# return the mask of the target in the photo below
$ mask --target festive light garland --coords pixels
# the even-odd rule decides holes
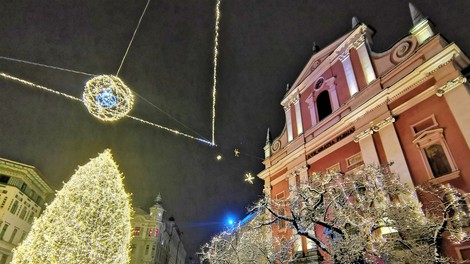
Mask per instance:
[[[216,17],[215,26],[214,47],[213,72],[213,79],[212,106],[212,145],[215,145],[215,127],[216,107],[216,97],[217,77],[217,73],[218,51],[218,40],[219,34],[220,12],[220,5],[221,1],[217,0],[216,7]]]
[[[216,146],[215,141],[216,96],[217,90],[217,79],[218,45],[220,17],[221,16],[220,7],[221,1],[217,0],[215,14],[213,73],[212,100],[212,118],[211,141],[204,138],[202,136],[198,138],[181,132],[174,129],[169,128],[135,117],[127,115],[133,106],[134,97],[131,91],[118,77],[120,71],[142,20],[151,0],[148,0],[146,5],[139,19],[138,23],[117,71],[116,76],[108,75],[102,75],[98,76],[88,73],[37,63],[0,56],[1,59],[24,63],[81,74],[87,75],[95,77],[87,82],[83,96],[83,100],[79,98],[18,78],[5,73],[0,73],[2,77],[53,93],[60,95],[72,100],[82,102],[93,116],[103,121],[116,121],[126,116],[130,118],[174,133],[180,135],[202,142],[211,146]]]
[[[58,95],[60,95],[72,100],[77,101],[84,103],[82,99],[69,95],[65,93],[54,90],[37,84],[3,73],[0,72],[0,76],[23,84],[49,92]],[[140,122],[146,124],[174,133],[174,134],[183,136],[212,146],[214,146],[213,143],[203,138],[198,138],[174,129],[173,129],[144,120],[140,118],[128,115],[124,116]],[[104,90],[105,94],[108,90]],[[101,96],[105,97],[102,93]]]
[[[110,75],[101,75],[91,79],[86,83],[83,95],[83,102],[90,113],[97,118],[104,121],[116,121],[127,115],[132,108],[134,103],[134,97],[131,91],[120,78]]]

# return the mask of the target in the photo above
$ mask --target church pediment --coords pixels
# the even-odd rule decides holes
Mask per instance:
[[[365,24],[362,24],[353,30],[313,55],[302,71],[301,73],[292,86],[291,90],[287,93],[286,98],[294,88],[301,92],[324,72],[327,71],[336,60],[340,59],[340,56],[348,52],[352,48],[365,41],[365,36],[368,29]]]

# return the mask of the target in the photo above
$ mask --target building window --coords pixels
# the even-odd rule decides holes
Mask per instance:
[[[4,207],[8,197],[4,197],[4,198],[1,204],[0,208],[3,208]]]
[[[470,260],[470,246],[464,246],[462,247],[456,247],[457,254],[459,258],[459,260]]]
[[[148,255],[150,246],[148,245],[146,245],[145,251],[145,255]]]
[[[34,218],[34,214],[35,213],[31,212],[28,218],[27,222],[30,224],[33,222]]]
[[[27,232],[23,231],[21,238],[20,237],[20,242],[21,242],[26,238]]]
[[[363,161],[362,158],[361,153],[358,153],[346,159],[347,167],[352,167],[362,162]]]
[[[2,175],[0,175],[0,183],[3,184],[7,184],[10,178],[10,176]]]
[[[9,241],[7,242],[11,243],[12,243],[12,242],[14,239],[18,231],[18,228],[14,227],[16,228],[14,229],[11,236],[10,237]]]
[[[140,236],[140,227],[135,227],[134,230],[134,236],[136,237]]]
[[[10,212],[13,214],[15,214],[18,208],[18,202],[19,201],[15,200],[12,205],[10,209]]]
[[[326,172],[329,173],[334,173],[341,172],[340,164],[338,163],[336,163],[336,164],[326,169]]]
[[[148,236],[151,237],[153,233],[153,229],[151,228],[149,228],[148,231]]]
[[[26,207],[23,207],[23,208],[19,216],[20,218],[20,219],[24,220],[27,210]]]
[[[284,202],[285,194],[284,192],[281,192],[276,195],[276,200],[281,204],[285,203]],[[283,220],[279,219],[277,223],[279,229],[285,229],[286,227],[286,222]],[[278,209],[278,213],[280,216],[284,216],[285,214],[285,208],[281,207]]]
[[[436,183],[456,178],[459,174],[458,170],[447,145],[442,128],[437,128],[435,129],[426,130],[416,136],[415,140],[413,142],[419,149],[429,177],[431,179],[442,178],[436,181]]]
[[[332,109],[331,105],[330,98],[328,91],[324,90],[318,95],[317,100],[317,104],[318,116],[319,122],[332,113]]]
[[[9,226],[9,224],[5,223],[3,227],[0,232],[0,240],[3,240],[5,234]]]

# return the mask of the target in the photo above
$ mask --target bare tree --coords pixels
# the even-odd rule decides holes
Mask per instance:
[[[417,199],[415,190],[400,181],[398,176],[390,171],[388,166],[367,166],[348,175],[336,172],[315,174],[306,182],[291,188],[289,197],[285,200],[276,200],[266,197],[257,202],[253,209],[270,212],[270,217],[262,225],[270,225],[280,220],[287,221],[297,234],[305,237],[315,243],[325,257],[340,263],[373,263],[380,259],[384,259],[393,263],[444,263],[450,261],[443,256],[441,244],[444,237],[461,242],[469,239],[462,228],[470,224],[465,199],[468,194],[461,194],[450,186],[421,186],[417,191],[428,199],[427,208],[424,213],[421,204]]]
[[[291,248],[293,244],[293,240],[285,240],[281,241],[272,235],[270,226],[264,226],[260,225],[266,221],[262,220],[263,214],[259,212],[256,217],[247,223],[239,223],[235,227],[220,233],[211,238],[211,241],[203,246],[199,254],[201,263],[241,264],[276,263],[287,263],[292,260]]]

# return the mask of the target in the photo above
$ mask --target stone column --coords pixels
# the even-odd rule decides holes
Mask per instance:
[[[293,137],[292,121],[291,114],[291,108],[289,105],[288,107],[284,107],[286,118],[286,124],[287,130],[288,142],[292,141]]]
[[[366,83],[369,84],[374,80],[376,79],[375,71],[374,70],[368,53],[367,48],[365,44],[365,39],[363,35],[362,37],[357,40],[354,44],[354,48],[357,50],[362,69],[365,77]]]
[[[358,137],[356,142],[358,142],[360,146],[362,158],[363,158],[364,164],[380,164],[379,160],[372,136],[372,132],[369,128],[363,135],[365,135],[363,137],[359,138]]]
[[[317,121],[316,110],[315,100],[314,102],[313,94],[311,94],[306,100],[305,102],[307,103],[310,113],[311,123],[312,121],[312,127],[316,125]]]
[[[356,93],[359,91],[354,72],[350,58],[349,50],[341,54],[339,58],[342,63],[347,81],[349,90],[351,97]]]
[[[436,94],[438,96],[444,96],[445,99],[466,141],[467,144],[470,148],[470,117],[469,113],[470,97],[470,90],[467,83],[467,79],[461,75],[449,82],[445,85],[437,89]]]
[[[406,162],[402,148],[395,129],[393,123],[396,120],[392,117],[389,117],[376,125],[372,128],[375,132],[379,132],[381,140],[382,140],[385,153],[388,161],[394,163],[390,168],[399,175],[400,179],[403,183],[409,184],[410,187],[414,187],[410,172]]]
[[[296,121],[297,131],[298,135],[299,135],[303,133],[303,129],[301,113],[299,96],[297,96],[294,100],[293,102],[295,110]]]

